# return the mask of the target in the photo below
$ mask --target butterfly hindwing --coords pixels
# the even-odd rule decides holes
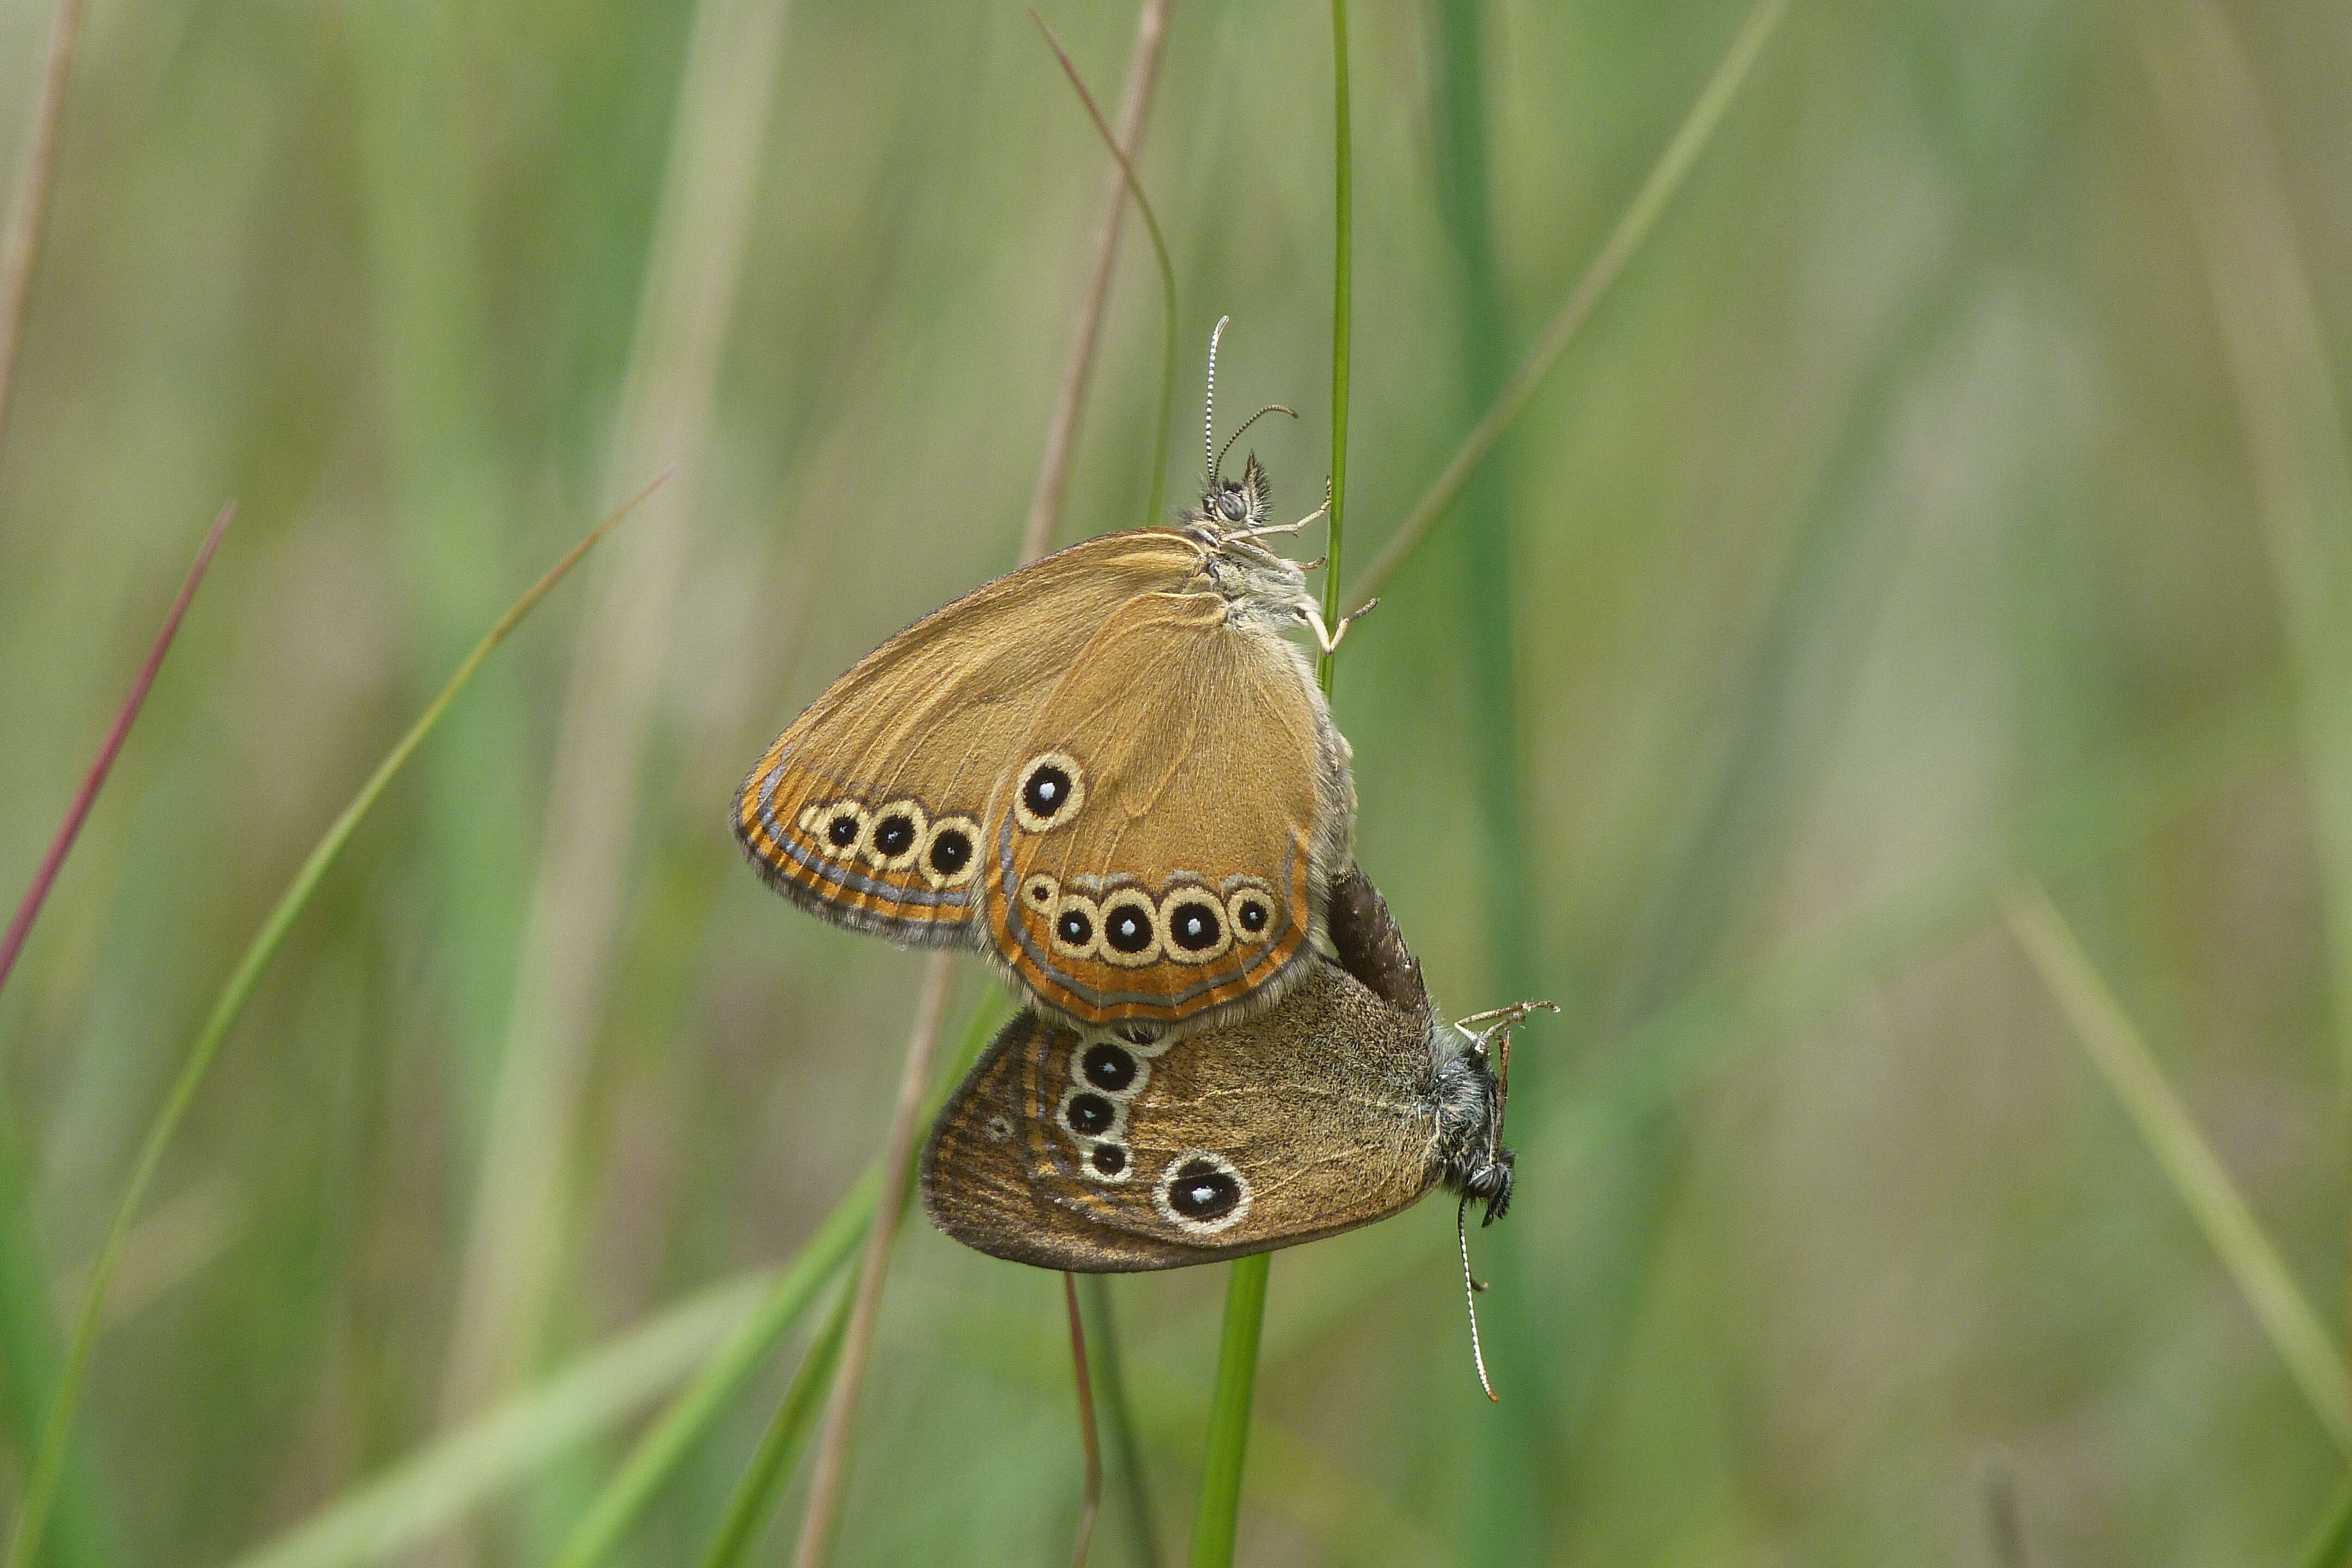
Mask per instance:
[[[734,815],[737,836],[765,879],[797,904],[834,922],[922,943],[971,943],[982,940],[977,910],[987,848],[983,826],[991,801],[1024,738],[1083,649],[1088,634],[1139,595],[1185,584],[1199,567],[1200,547],[1171,531],[1137,531],[1087,541],[976,589],[897,635],[840,678],[776,740],[740,788]]]
[[[1097,1272],[1177,1267],[1288,1245],[1372,1222],[1411,1205],[1444,1177],[1427,1011],[1392,1006],[1329,963],[1311,956],[1304,977],[1279,1007],[1219,1028],[1177,1037],[1138,1026],[1079,1030],[1025,1013],[1003,1032],[950,1102],[923,1156],[924,1203],[941,1229],[986,1252],[1040,1266]]]
[[[1083,1024],[1182,1022],[1275,1000],[1310,958],[1333,867],[1344,865],[1354,805],[1345,751],[1296,647],[1208,590],[1137,595],[1106,618],[1031,721],[1015,764],[990,807],[984,914],[990,941],[1018,983],[1047,1005]]]

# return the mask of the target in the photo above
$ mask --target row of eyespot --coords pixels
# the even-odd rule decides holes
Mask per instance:
[[[1082,1169],[1090,1179],[1104,1184],[1122,1184],[1131,1174],[1131,1154],[1124,1137],[1129,1106],[1150,1080],[1150,1065],[1116,1041],[1095,1037],[1069,1054],[1074,1084],[1061,1096],[1055,1120],[1079,1145]],[[1152,1192],[1154,1206],[1166,1218],[1189,1233],[1209,1235],[1229,1228],[1245,1214],[1251,1196],[1250,1186],[1228,1159],[1207,1151],[1186,1151],[1169,1161]],[[1144,1048],[1146,1057],[1160,1055],[1160,1049]]]
[[[927,881],[935,888],[951,888],[969,882],[977,873],[979,826],[971,818],[956,814],[931,819],[918,802],[901,799],[870,809],[856,800],[844,800],[805,807],[797,817],[800,829],[815,839],[821,854],[842,860],[861,859],[877,870],[898,872],[919,866]]]
[[[1247,880],[1221,897],[1215,890],[1194,885],[1179,886],[1156,902],[1139,887],[1120,888],[1100,897],[1064,890],[1054,878],[1039,872],[1024,879],[1019,891],[1023,904],[1045,919],[1055,953],[1071,958],[1096,959],[1122,967],[1140,967],[1164,959],[1181,963],[1206,963],[1224,955],[1235,942],[1255,943],[1265,941],[1273,928],[1276,905],[1265,885]]]

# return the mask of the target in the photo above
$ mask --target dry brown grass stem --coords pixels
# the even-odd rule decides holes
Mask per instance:
[[[913,1175],[915,1143],[953,972],[952,956],[941,952],[929,959],[884,1149],[881,1193],[861,1258],[855,1297],[825,1415],[824,1432],[812,1477],[793,1559],[796,1568],[811,1568],[825,1560],[837,1523],[864,1372],[870,1354],[889,1256]]]
[[[4,438],[15,373],[56,163],[68,81],[84,10],[84,0],[58,0],[51,17],[37,98],[0,262],[0,438]]]
[[[1076,1275],[1066,1271],[1063,1276],[1083,1451],[1085,1481],[1076,1534],[1073,1559],[1074,1568],[1085,1568],[1099,1509],[1104,1476],[1086,1336],[1077,1294]]]
[[[1081,305],[1024,531],[1021,558],[1025,562],[1039,557],[1049,548],[1058,521],[1078,424],[1087,387],[1128,199],[1127,175],[1114,158],[1106,178],[1102,212],[1087,289]],[[1146,0],[1140,10],[1117,126],[1117,143],[1131,163],[1140,142],[1165,36],[1169,0]]]

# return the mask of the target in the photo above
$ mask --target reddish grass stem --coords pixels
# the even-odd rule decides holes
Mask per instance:
[[[1103,1470],[1085,1331],[1076,1291],[1076,1275],[1064,1271],[1064,1281],[1085,1467],[1085,1484],[1076,1530],[1073,1561],[1074,1568],[1085,1568],[1103,1489]]]
[[[0,988],[4,986],[68,855],[138,715],[236,508],[233,500],[222,506],[168,612],[150,650],[0,942]]]

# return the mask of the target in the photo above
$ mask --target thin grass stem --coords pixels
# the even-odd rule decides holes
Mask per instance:
[[[1089,1273],[1080,1280],[1081,1303],[1088,1317],[1088,1342],[1097,1370],[1101,1420],[1108,1433],[1129,1518],[1133,1555],[1142,1568],[1158,1568],[1160,1558],[1156,1522],[1134,1416],[1129,1406],[1115,1317],[1106,1275]]]
[[[1234,1560],[1257,1354],[1270,1277],[1271,1255],[1261,1253],[1231,1264],[1191,1559],[1193,1568],[1222,1568]],[[1335,627],[1343,546],[1352,283],[1352,171],[1346,0],[1332,0],[1334,108],[1334,210],[1331,447],[1323,622]],[[1328,699],[1334,684],[1336,647],[1325,650],[1318,665],[1318,682]]]
[[[2145,1041],[2044,892],[2030,882],[2012,889],[2000,902],[2005,920],[2176,1191],[2215,1250],[2315,1416],[2342,1451],[2352,1455],[2352,1385],[2346,1363],[2253,1215],[2154,1059]]]
[[[778,1495],[793,1469],[822,1404],[822,1395],[837,1363],[853,1300],[852,1291],[844,1289],[810,1346],[731,1500],[720,1525],[702,1560],[702,1568],[735,1568],[774,1511]]]
[[[1759,0],[1647,179],[1533,350],[1348,595],[1349,608],[1357,609],[1377,595],[1417,547],[1472,474],[1526,406],[1644,239],[1717,128],[1757,58],[1787,8],[1788,0]]]
[[[1058,521],[1129,192],[1136,187],[1131,164],[1145,125],[1166,30],[1169,0],[1147,0],[1139,12],[1137,35],[1120,101],[1119,127],[1111,145],[1114,164],[1108,180],[1090,273],[1047,437],[1047,442],[1024,535],[1023,560],[1035,559],[1049,549]],[[1174,376],[1174,352],[1172,271],[1160,249],[1170,323],[1164,343],[1160,446],[1155,457],[1153,501],[1146,523],[1157,521]],[[1057,44],[1054,49],[1084,100],[1087,92]]]
[[[1143,525],[1157,526],[1164,505],[1168,447],[1176,365],[1177,301],[1172,265],[1162,231],[1127,150],[1113,132],[1066,50],[1041,16],[1033,8],[1029,13],[1055,55],[1118,165],[1145,222],[1160,276],[1163,310],[1163,346],[1161,394],[1156,421],[1150,497]],[[1050,540],[1055,518],[1049,513],[1042,521],[1033,513],[1024,560],[1034,558]],[[1087,367],[1074,360],[1068,374],[1084,375]]]
[[[870,1354],[891,1247],[914,1174],[916,1139],[953,970],[952,955],[940,952],[929,961],[882,1157],[880,1202],[861,1259],[854,1303],[826,1411],[824,1426],[793,1559],[796,1568],[814,1568],[826,1559],[837,1525],[865,1370]]]
[[[32,278],[37,260],[58,155],[66,100],[85,6],[84,0],[58,0],[51,14],[37,97],[5,241],[0,241],[0,441],[5,437],[24,326],[28,313]]]
[[[5,1560],[6,1568],[27,1568],[37,1556],[101,1314],[122,1244],[163,1152],[217,1051],[288,933],[352,834],[388,784],[484,662],[556,584],[626,515],[671,476],[667,469],[588,533],[516,602],[467,657],[444,688],[365,783],[313,849],[235,968],[149,1129],[97,1258],[74,1329],[56,1399],[52,1405]]]
[[[121,706],[4,935],[0,935],[0,987],[4,987],[42,906],[144,701],[219,542],[235,512],[234,500],[223,505],[206,535]]]
[[[1063,1276],[1084,1467],[1084,1483],[1073,1554],[1073,1568],[1086,1568],[1103,1490],[1103,1467],[1085,1325],[1079,1301],[1076,1274],[1065,1271]]]

